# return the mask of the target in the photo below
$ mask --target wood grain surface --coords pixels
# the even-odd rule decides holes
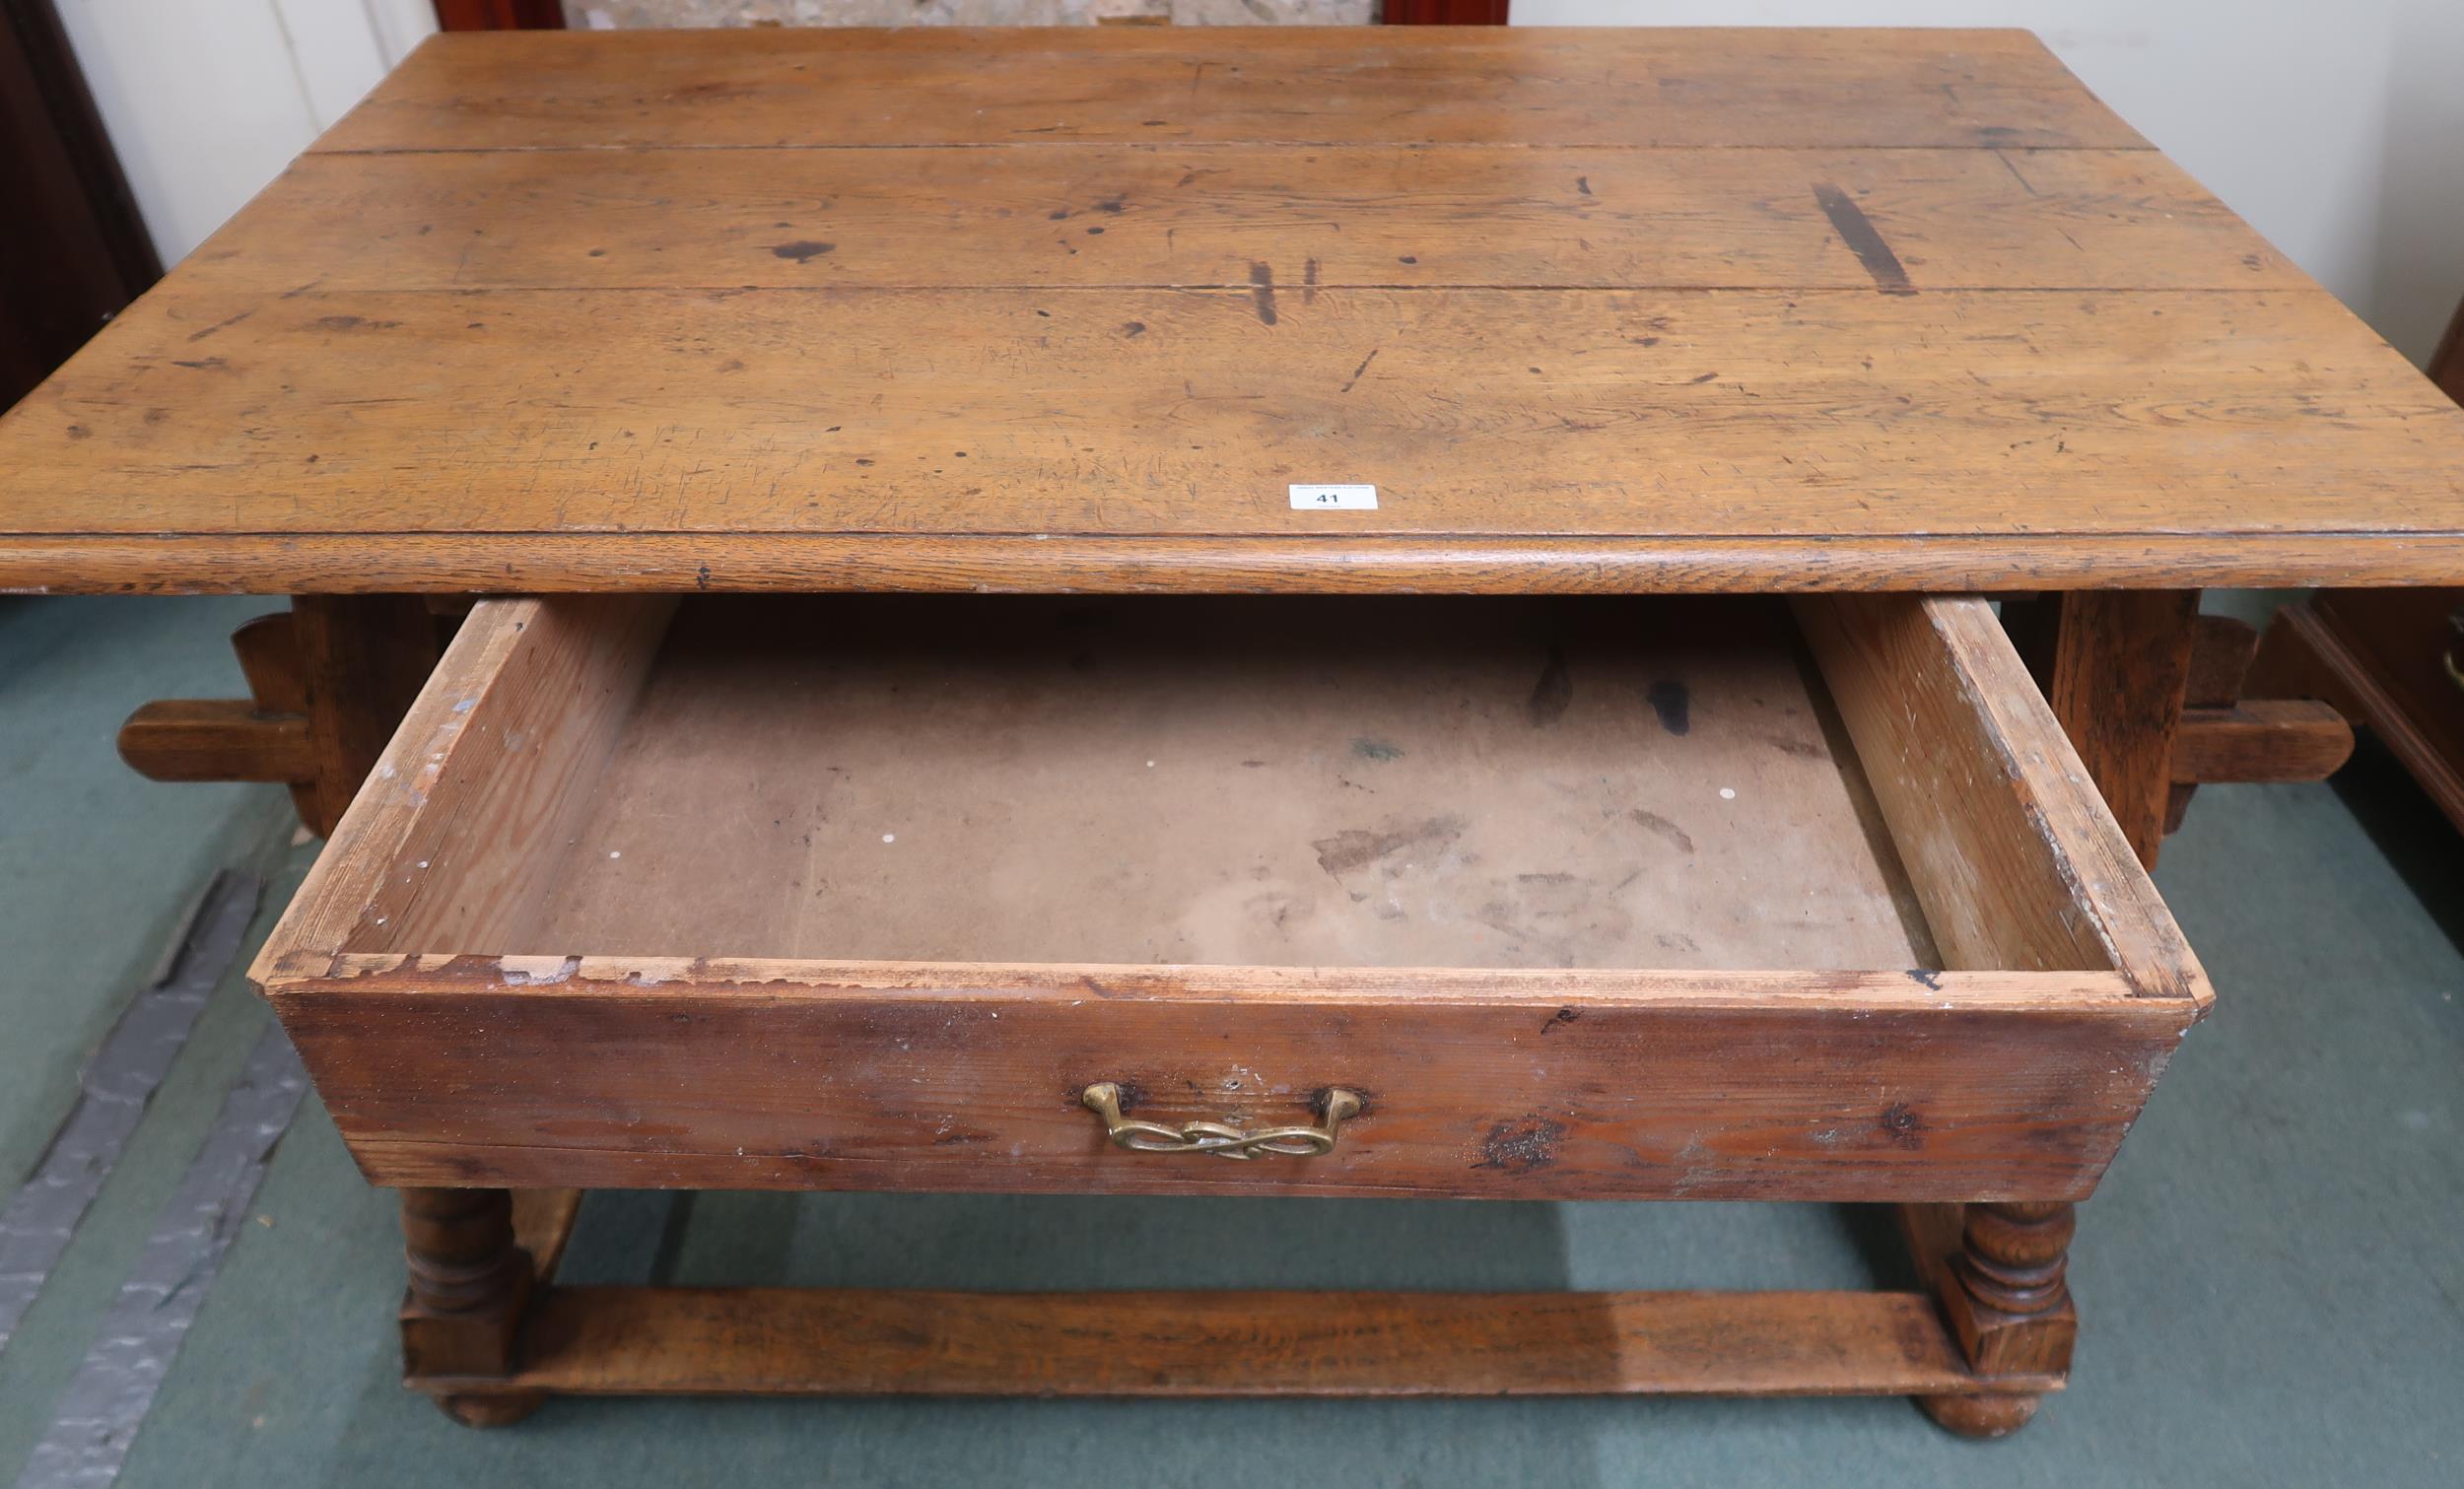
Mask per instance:
[[[2348,761],[2355,745],[2352,727],[2335,708],[2313,700],[2253,700],[2230,707],[2186,710],[2174,742],[2171,760],[2171,779],[2178,785],[2208,780],[2245,782],[2321,780],[2332,775]]]
[[[2194,589],[2063,595],[2048,601],[2055,625],[2041,694],[2071,739],[2090,778],[2143,865],[2154,867],[2165,833],[2172,748],[2191,675],[2199,596]]]
[[[206,510],[228,531],[268,534],[325,522],[429,534],[703,533],[721,554],[734,533],[1162,537],[1200,549],[1229,536],[1473,541],[1544,534],[1620,540],[1934,532],[2144,536],[2154,527],[2308,534],[2348,522],[2359,492],[2420,523],[2443,520],[2426,489],[2464,468],[2464,416],[2393,354],[2355,366],[2312,359],[2353,321],[2340,305],[2306,293],[1997,294],[1984,311],[1953,296],[1497,290],[1324,290],[1315,298],[1259,288],[1061,294],[1032,290],[623,294],[370,292],[271,302],[219,294],[119,324],[10,418],[0,476],[15,526],[66,533],[183,531]],[[1288,482],[1373,480],[1376,512],[1292,511]],[[47,441],[58,454],[37,468],[11,460]],[[191,338],[246,313],[200,347]]]
[[[311,832],[329,836],[361,790],[392,737],[395,724],[422,693],[440,656],[438,631],[424,604],[414,596],[296,596],[292,619],[314,769],[308,783],[316,798],[314,815],[303,819]]]
[[[245,780],[290,783],[312,780],[319,760],[310,743],[308,721],[304,714],[267,712],[248,700],[164,700],[146,704],[121,726],[116,745],[123,761],[147,778],[163,781]]]
[[[1912,603],[1884,597],[1833,596],[1795,601],[1920,899],[1948,968],[2115,967],[2151,995],[2185,998],[2204,1008],[2214,997],[2208,981],[2050,708],[2030,684],[2017,653],[1986,604],[1970,598]],[[2086,912],[2047,917],[2041,907],[2069,902]]]
[[[305,156],[251,207],[247,224],[207,242],[184,266],[185,290],[314,285],[312,292],[503,289],[1231,288],[1247,293],[1262,263],[1282,296],[1306,305],[1317,289],[1399,287],[1875,289],[1874,267],[1841,237],[1835,219],[1867,223],[1914,289],[2298,290],[2309,282],[2170,162],[2154,152],[1355,145],[1306,148],[1064,145],[902,150],[800,148],[501,151]]]
[[[2080,87],[2031,36],[2004,32],[1408,30],[512,34],[434,40],[202,249],[0,424],[0,585],[51,589],[488,590],[770,588],[1792,590],[2427,581],[2464,570],[2464,413]],[[1376,512],[1293,511],[1287,485],[1375,482]]]
[[[1065,982],[1027,969],[939,969],[935,986],[870,992],[834,984],[861,971],[823,964],[746,964],[747,982],[640,966],[514,959],[466,958],[269,990],[360,1168],[376,1184],[1014,1192],[1879,1201],[2089,1194],[2196,1012],[2181,1000],[2133,998],[2108,975],[1911,979],[1741,976],[1584,977],[1420,972],[1253,979],[1213,968],[1140,980],[1133,969],[1087,968]],[[1368,1100],[1325,1157],[1245,1161],[1115,1149],[1077,1093],[1107,1079],[1136,1092],[1135,1119],[1260,1127],[1310,1123],[1312,1094],[1338,1085]]]
[[[1463,1294],[1200,1291],[992,1294],[915,1290],[573,1288],[547,1292],[525,1329],[523,1367],[504,1380],[413,1379],[420,1389],[598,1394],[742,1393],[1211,1396],[1671,1394],[1867,1394],[2060,1388],[2059,1377],[1975,1378],[1922,1294],[1838,1292]]]

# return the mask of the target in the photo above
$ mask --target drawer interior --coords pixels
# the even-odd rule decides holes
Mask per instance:
[[[1785,607],[1759,601],[1266,597],[822,596],[690,599],[677,612],[599,767],[569,781],[571,831],[547,846],[546,873],[494,951],[971,962],[1355,967],[1793,969],[1930,968],[1941,964],[1868,782]],[[368,926],[363,950],[392,940]]]
[[[2112,901],[2173,932],[2142,875],[2088,873],[2113,835],[1982,602],[1673,597],[814,596],[560,597],[481,603],[329,851],[316,938],[338,954],[802,960],[942,964],[1734,971],[2115,970]],[[2081,846],[2061,843],[2049,802],[2075,818]]]

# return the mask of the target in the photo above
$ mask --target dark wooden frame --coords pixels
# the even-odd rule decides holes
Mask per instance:
[[[441,27],[446,31],[532,30],[565,29],[560,0],[434,0]],[[1509,0],[1386,0],[1381,17],[1383,25],[1504,26],[1509,22]]]
[[[1502,26],[1509,24],[1509,0],[1385,0],[1380,17],[1384,25]]]
[[[449,32],[566,29],[560,0],[434,0],[441,29]]]
[[[0,409],[14,403],[163,274],[162,266],[51,0],[0,0],[0,201],[7,202],[12,226],[0,236]]]
[[[2276,695],[2320,699],[2357,724],[2369,727],[2460,833],[2464,831],[2464,587],[2392,590],[2330,589],[2279,610],[2265,634],[2252,669],[2253,685]],[[2433,384],[2464,405],[2464,306],[2459,305],[2426,370]]]

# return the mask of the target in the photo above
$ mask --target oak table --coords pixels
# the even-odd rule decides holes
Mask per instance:
[[[148,705],[120,744],[152,776],[285,781],[328,847],[256,968],[365,1173],[405,1191],[407,1377],[468,1422],[513,1420],[550,1391],[1909,1393],[1958,1431],[2010,1431],[2063,1379],[2076,1326],[2063,1270],[2072,1222],[2209,989],[2143,870],[2199,780],[2314,778],[2349,741],[2316,704],[2237,698],[2249,636],[2195,616],[2200,585],[2447,584],[2464,577],[2464,413],[2016,31],[914,31],[480,34],[436,38],[0,425],[0,585],[23,591],[292,594],[237,638],[253,698]],[[1923,1292],[997,1295],[556,1288],[556,1264],[584,1185],[1896,1201]]]

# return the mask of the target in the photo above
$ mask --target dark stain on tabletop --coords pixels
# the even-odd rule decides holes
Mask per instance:
[[[1474,1169],[1492,1169],[1518,1175],[1534,1173],[1553,1165],[1556,1147],[1568,1130],[1563,1123],[1543,1118],[1532,1118],[1519,1122],[1502,1122],[1492,1126],[1481,1144],[1482,1159],[1471,1166]]]
[[[1690,694],[1686,685],[1679,681],[1664,679],[1653,683],[1647,693],[1646,698],[1664,730],[1671,735],[1685,736],[1690,730]]]
[[[1911,969],[1906,973],[1910,979],[1926,988],[1933,990],[1940,990],[1941,984],[1939,972],[1925,969]]]
[[[1558,1009],[1543,1023],[1540,1032],[1543,1036],[1553,1033],[1559,1027],[1577,1022],[1581,1016],[1581,1011],[1573,1006],[1563,1006]]]
[[[1363,737],[1352,740],[1351,750],[1354,755],[1363,759],[1378,762],[1390,762],[1403,758],[1405,752],[1403,748],[1385,740]]]
[[[815,240],[796,240],[772,246],[770,250],[775,257],[803,264],[812,259],[835,251],[835,243]]]
[[[1253,262],[1250,266],[1249,275],[1257,316],[1262,323],[1270,327],[1277,323],[1277,315],[1271,267],[1263,262]]]
[[[1818,182],[1812,187],[1814,195],[1843,242],[1857,258],[1882,294],[1911,296],[1917,293],[1902,264],[1871,220],[1847,193],[1832,183]]]
[[[186,340],[192,344],[205,340],[230,326],[244,320],[255,312],[251,309],[243,309],[215,323],[190,334]]]

